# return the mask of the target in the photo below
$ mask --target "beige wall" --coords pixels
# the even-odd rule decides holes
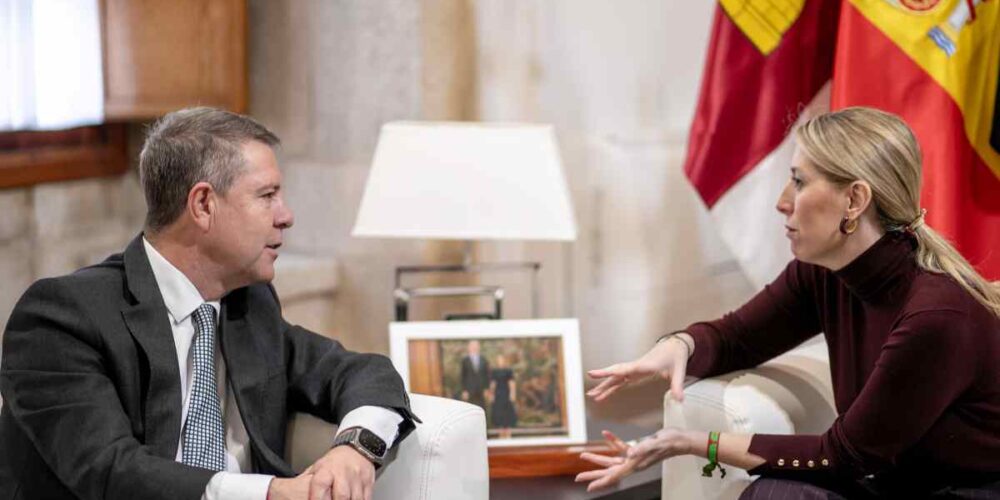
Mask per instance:
[[[548,266],[565,268],[549,297],[560,312],[581,318],[585,369],[639,356],[658,335],[700,319],[713,317],[740,303],[753,291],[715,233],[711,220],[681,171],[687,132],[693,114],[714,3],[636,0],[617,2],[562,0],[482,0],[476,3],[478,118],[488,120],[525,120],[551,122],[556,126],[580,228],[578,241],[562,253],[538,244],[511,245],[497,252],[510,256],[544,256]]]
[[[252,1],[252,112],[279,132],[286,142],[283,161],[298,222],[287,238],[295,250],[339,259],[343,278],[332,305],[331,332],[360,348],[386,350],[392,271],[395,265],[458,260],[457,247],[430,242],[351,239],[350,235],[380,123],[394,119],[461,119],[538,121],[555,123],[579,223],[579,240],[571,244],[539,243],[479,244],[480,260],[539,260],[543,261],[542,315],[579,317],[582,321],[585,368],[638,355],[662,332],[697,319],[714,316],[741,302],[752,290],[714,232],[712,224],[681,172],[687,128],[692,117],[713,5],[709,3],[650,0],[556,0],[303,1]],[[527,283],[519,276],[488,276],[483,281],[509,286],[507,309],[512,318],[528,316]]]

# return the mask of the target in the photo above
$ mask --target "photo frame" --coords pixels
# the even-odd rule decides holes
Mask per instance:
[[[486,413],[489,447],[582,444],[586,442],[586,431],[578,320],[574,319],[541,319],[537,320],[507,320],[394,322],[390,324],[390,352],[392,361],[401,376],[408,391],[466,401],[482,407]]]

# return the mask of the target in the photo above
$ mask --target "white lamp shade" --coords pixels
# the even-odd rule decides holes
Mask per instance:
[[[506,239],[529,240],[574,240],[576,236],[574,217],[553,131],[551,125],[442,122],[394,122],[383,125],[353,233],[354,236],[474,240]]]

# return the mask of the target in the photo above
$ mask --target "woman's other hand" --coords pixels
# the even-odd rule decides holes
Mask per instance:
[[[671,383],[670,391],[675,400],[683,401],[683,387],[688,359],[691,353],[688,346],[694,345],[693,339],[687,333],[680,333],[658,343],[648,352],[637,360],[615,364],[604,368],[589,371],[588,376],[597,379],[604,379],[586,394],[599,402],[609,397],[619,389],[632,382],[640,381],[651,376],[658,375]]]
[[[603,468],[580,473],[575,478],[575,482],[589,482],[587,490],[589,492],[615,485],[621,480],[636,471],[637,460],[628,460],[628,453],[631,446],[606,429],[603,434],[609,446],[617,452],[617,456],[609,456],[585,452],[580,455],[581,459],[595,464]]]
[[[664,428],[654,434],[641,439],[638,443],[632,442],[626,443],[609,431],[603,431],[604,436],[609,445],[617,452],[619,456],[609,456],[583,452],[579,458],[599,465],[604,468],[581,473],[576,476],[575,482],[589,482],[587,492],[612,486],[633,473],[644,469],[670,457],[692,453],[693,438],[690,434],[676,428]]]
[[[618,452],[618,456],[609,456],[583,452],[580,458],[603,467],[603,468],[581,473],[576,476],[575,482],[589,482],[587,492],[612,486],[634,472],[644,469],[669,457],[691,453],[691,436],[677,428],[665,428],[635,444],[626,443],[609,431],[603,431],[606,440],[613,449]]]

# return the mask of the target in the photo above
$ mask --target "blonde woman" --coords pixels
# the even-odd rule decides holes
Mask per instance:
[[[685,374],[704,377],[759,365],[822,331],[827,340],[838,418],[824,435],[749,435],[712,433],[666,428],[630,447],[608,432],[608,439],[622,451],[619,457],[582,456],[603,468],[578,475],[592,490],[611,485],[630,473],[675,455],[692,454],[709,458],[709,468],[726,463],[762,476],[743,493],[742,499],[903,497],[1000,498],[1000,286],[983,279],[947,242],[924,222],[925,211],[919,205],[921,157],[914,134],[898,117],[871,108],[850,108],[814,117],[796,130],[797,148],[790,170],[791,178],[777,202],[795,258],[776,279],[741,308],[715,321],[696,323],[681,332],[666,336],[641,358],[590,372],[601,381],[588,395],[601,402],[628,383],[656,374],[670,380],[673,397],[681,399]]]

